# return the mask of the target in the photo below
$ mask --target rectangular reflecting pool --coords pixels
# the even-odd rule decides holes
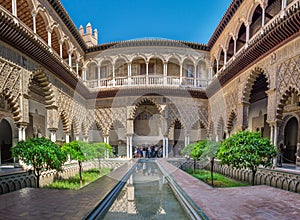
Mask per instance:
[[[168,183],[155,162],[150,160],[146,162],[144,161],[138,163],[128,180],[126,185],[122,190],[119,195],[110,208],[104,219],[106,220],[115,219],[165,219],[171,219],[175,220],[180,219],[190,219],[187,214],[178,201]]]

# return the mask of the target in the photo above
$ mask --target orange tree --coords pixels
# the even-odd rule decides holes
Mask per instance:
[[[61,150],[60,146],[59,146],[50,140],[43,137],[39,138],[31,138],[26,141],[21,141],[17,143],[17,145],[12,148],[12,155],[19,158],[21,160],[26,164],[32,166],[35,175],[37,180],[37,188],[39,188],[39,184],[40,176],[42,172],[47,170],[54,169],[58,171],[62,169],[62,166],[67,159],[66,155]]]
[[[98,162],[99,174],[101,171],[101,159],[103,159],[108,156],[111,156],[112,154],[112,148],[109,144],[102,142],[97,142],[89,145],[86,155],[87,155],[87,159],[92,160],[96,159]]]
[[[188,159],[191,158],[193,158],[193,172],[195,172],[196,164],[196,158],[195,160],[192,156],[192,152],[195,147],[196,147],[197,143],[191,143],[187,145],[181,150],[181,152],[180,153]]]
[[[226,164],[235,168],[249,168],[252,172],[252,186],[255,182],[255,175],[259,166],[263,166],[265,167],[272,166],[272,158],[276,157],[277,153],[277,148],[271,144],[269,138],[261,138],[261,133],[257,132],[251,132],[247,130],[236,133],[221,143],[221,146],[217,155],[218,159],[220,159],[222,164]]]
[[[194,160],[210,161],[211,182],[212,186],[214,185],[213,178],[213,171],[214,161],[219,149],[220,143],[209,140],[200,140],[195,146],[191,152],[191,155]]]
[[[65,154],[69,155],[71,160],[77,160],[79,168],[80,185],[82,186],[82,163],[88,159],[89,153],[89,143],[81,141],[74,141],[67,143],[62,146],[62,150]]]

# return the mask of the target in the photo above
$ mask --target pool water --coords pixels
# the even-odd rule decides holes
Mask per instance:
[[[126,185],[122,190],[117,198],[110,208],[104,219],[108,220],[113,219],[152,219],[190,219],[176,198],[172,190],[169,186],[168,183],[155,162],[149,160],[149,162],[144,162],[138,163],[134,171],[131,175]]]

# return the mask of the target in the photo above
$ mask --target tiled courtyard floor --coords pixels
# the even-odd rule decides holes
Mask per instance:
[[[44,219],[81,219],[103,199],[107,194],[117,183],[119,179],[123,177],[123,174],[127,172],[133,164],[129,163],[117,169],[109,175],[101,178],[77,191],[69,190],[42,189],[26,188],[10,193],[0,195],[0,219],[28,219],[33,220],[37,219],[39,220]]]
[[[201,182],[165,161],[161,161],[161,163],[168,172],[173,176],[176,181],[207,216],[209,219],[236,220],[246,220],[250,219],[257,220],[271,220],[300,219],[300,194],[290,192],[263,185],[246,187],[224,188],[215,189]]]
[[[300,213],[300,195],[282,190],[266,186],[242,187],[236,188],[214,189],[192,177],[163,160],[159,161],[172,175],[177,182],[204,212],[210,219],[252,219],[259,220],[266,219],[270,220],[283,219],[299,219]],[[29,188],[6,194],[0,196],[0,219],[80,219],[86,215],[107,193],[117,183],[116,179],[121,177],[131,165],[123,167],[115,172],[112,177],[105,177],[77,191],[39,189],[29,189]]]

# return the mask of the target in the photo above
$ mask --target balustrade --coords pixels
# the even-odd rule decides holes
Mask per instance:
[[[186,87],[205,88],[208,86],[209,80],[191,77],[182,77],[182,83],[180,83],[180,77],[178,76],[167,76],[166,79],[166,83],[164,83],[164,76],[162,75],[138,75],[140,76],[122,77],[117,77],[113,79],[109,79],[89,80],[84,83],[90,88],[116,87],[125,86],[134,86],[153,85],[157,85],[174,86],[178,87],[181,86]]]

